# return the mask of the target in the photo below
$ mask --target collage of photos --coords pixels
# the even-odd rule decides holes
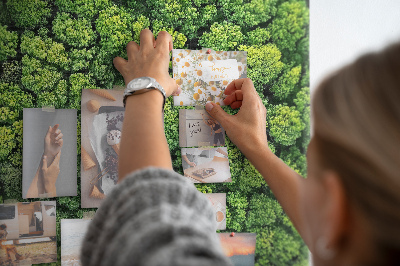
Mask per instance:
[[[225,132],[221,125],[204,110],[195,110],[179,109],[179,146],[182,147],[209,146],[225,146]]]
[[[50,111],[46,111],[39,108],[25,108],[23,111],[23,170],[22,193],[22,198],[48,198],[64,196],[77,196],[77,156],[76,152],[77,148],[77,110],[71,109],[58,109]]]
[[[255,264],[256,237],[256,233],[220,233],[218,234],[224,254],[229,258],[234,266],[250,266]]]
[[[62,241],[61,250],[61,264],[64,266],[78,266],[82,265],[80,259],[80,253],[82,242],[87,231],[89,225],[92,219],[61,219],[61,243]]]
[[[223,106],[224,92],[227,85],[233,80],[247,77],[247,53],[244,51],[216,51],[209,49],[196,50],[174,49],[172,52],[172,58],[173,76],[177,83],[182,88],[182,92],[178,96],[174,96],[174,106],[204,106],[207,101],[212,101]]]
[[[82,119],[81,126],[81,204],[82,208],[98,208],[105,197],[115,186],[118,180],[118,160],[120,143],[122,126],[124,115],[124,109],[122,101],[123,95],[123,90],[83,89],[81,101],[81,115]]]
[[[229,165],[227,147],[209,148],[205,148],[201,147],[199,148],[181,148],[182,163],[184,174],[188,179],[195,183],[213,183],[232,182]]]
[[[57,262],[56,223],[56,201],[39,201],[37,202],[26,202],[11,204],[0,204],[0,265],[26,265]]]

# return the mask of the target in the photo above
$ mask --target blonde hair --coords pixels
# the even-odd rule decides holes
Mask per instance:
[[[379,255],[379,260],[384,259],[388,264],[399,263],[400,245],[400,44],[395,44],[378,53],[366,54],[325,79],[320,85],[313,96],[314,137],[322,166],[336,171],[340,176],[348,198],[365,216],[365,220],[370,223],[373,243]]]

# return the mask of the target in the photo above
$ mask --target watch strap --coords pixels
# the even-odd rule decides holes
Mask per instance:
[[[126,103],[126,99],[127,97],[135,94],[136,92],[141,91],[142,94],[144,89],[149,91],[152,90],[156,90],[160,91],[163,96],[163,105],[162,110],[164,113],[164,108],[166,100],[166,93],[162,86],[153,78],[149,77],[146,77],[150,79],[151,83],[146,87],[142,88],[138,90],[129,90],[130,86],[136,79],[131,80],[127,85],[127,86],[124,92],[123,99],[123,104],[125,108]]]

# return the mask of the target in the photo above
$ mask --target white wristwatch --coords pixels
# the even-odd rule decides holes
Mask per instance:
[[[131,95],[136,94],[140,94],[153,90],[157,90],[161,92],[163,96],[164,100],[163,105],[163,111],[166,99],[166,93],[162,86],[153,78],[149,77],[141,77],[132,80],[128,83],[126,88],[124,92],[123,100],[124,108],[126,104],[126,98]]]

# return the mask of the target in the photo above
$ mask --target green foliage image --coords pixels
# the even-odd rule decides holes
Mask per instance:
[[[149,28],[156,35],[163,29],[173,36],[174,48],[187,49],[241,50],[247,52],[248,76],[252,81],[267,110],[267,125],[266,130],[271,150],[295,171],[305,177],[307,172],[305,154],[309,140],[309,75],[308,42],[309,9],[305,0],[153,0],[146,1],[127,0],[2,0],[0,6],[0,200],[22,200],[22,109],[46,106],[78,109],[78,136],[80,136],[80,111],[81,90],[89,88],[112,89],[113,85],[125,86],[122,77],[113,65],[112,59],[117,56],[126,57],[126,44],[132,40],[138,42],[141,29]],[[204,193],[227,193],[227,232],[257,232],[256,265],[308,265],[308,250],[262,177],[231,141],[227,138],[227,145],[233,182],[218,184],[196,184],[198,190]],[[172,99],[168,99],[165,108],[165,129],[175,171],[182,173],[178,128],[179,109],[192,107],[174,107]],[[78,165],[78,196],[57,198],[57,222],[58,262],[51,265],[60,265],[61,252],[60,219],[82,218],[85,212],[96,210],[80,208],[80,165]],[[231,115],[238,111],[223,107]],[[78,164],[80,164],[80,146],[78,141]]]

